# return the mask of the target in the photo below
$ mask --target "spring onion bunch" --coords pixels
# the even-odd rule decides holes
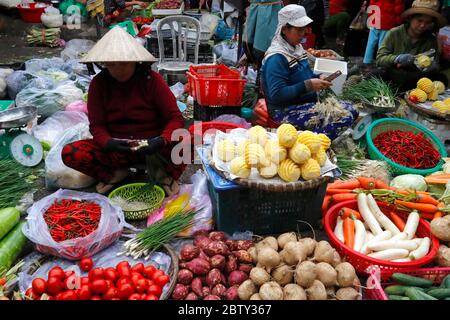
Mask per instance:
[[[354,102],[361,102],[367,104],[373,105],[378,107],[395,108],[395,98],[397,94],[397,89],[393,90],[389,84],[385,82],[379,77],[371,77],[371,78],[363,80],[361,82],[344,87],[342,97],[340,97],[344,100],[348,100]]]

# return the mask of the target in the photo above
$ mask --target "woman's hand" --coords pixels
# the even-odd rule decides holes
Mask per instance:
[[[323,90],[328,88],[333,84],[329,81],[328,81],[321,79],[313,78],[315,79],[310,79],[310,87],[311,91],[318,91]]]

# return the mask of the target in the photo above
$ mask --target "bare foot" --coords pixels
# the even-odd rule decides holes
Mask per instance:
[[[120,182],[125,179],[128,175],[128,170],[116,170],[113,177],[109,183],[99,182],[96,187],[96,191],[101,194],[105,194],[111,190],[114,186],[116,184]]]

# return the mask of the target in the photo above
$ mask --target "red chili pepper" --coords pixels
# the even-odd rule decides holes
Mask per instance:
[[[440,160],[441,156],[426,137],[421,133],[415,134],[411,132],[406,132],[399,130],[391,130],[379,134],[373,141],[374,144],[383,155],[395,162],[406,167],[418,169],[426,169],[435,167]]]

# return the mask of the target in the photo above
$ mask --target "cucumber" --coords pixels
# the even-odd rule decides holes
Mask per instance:
[[[397,295],[388,295],[389,300],[410,300],[410,298],[408,297]]]
[[[412,300],[439,300],[434,297],[431,296],[421,291],[414,288],[407,288],[405,293],[407,297],[411,299]]]
[[[385,288],[384,289],[385,293],[389,295],[395,295],[404,296],[407,288],[413,288],[417,289],[421,291],[424,291],[424,288],[410,286],[402,285],[391,285]]]
[[[438,288],[429,291],[426,293],[438,299],[443,299],[449,297],[450,297],[450,289],[444,288]]]
[[[410,286],[423,287],[430,287],[433,285],[433,281],[426,279],[412,276],[400,273],[396,273],[392,274],[392,279],[404,285]]]
[[[440,288],[445,288],[450,289],[450,274],[448,275],[443,279],[441,283]]]

